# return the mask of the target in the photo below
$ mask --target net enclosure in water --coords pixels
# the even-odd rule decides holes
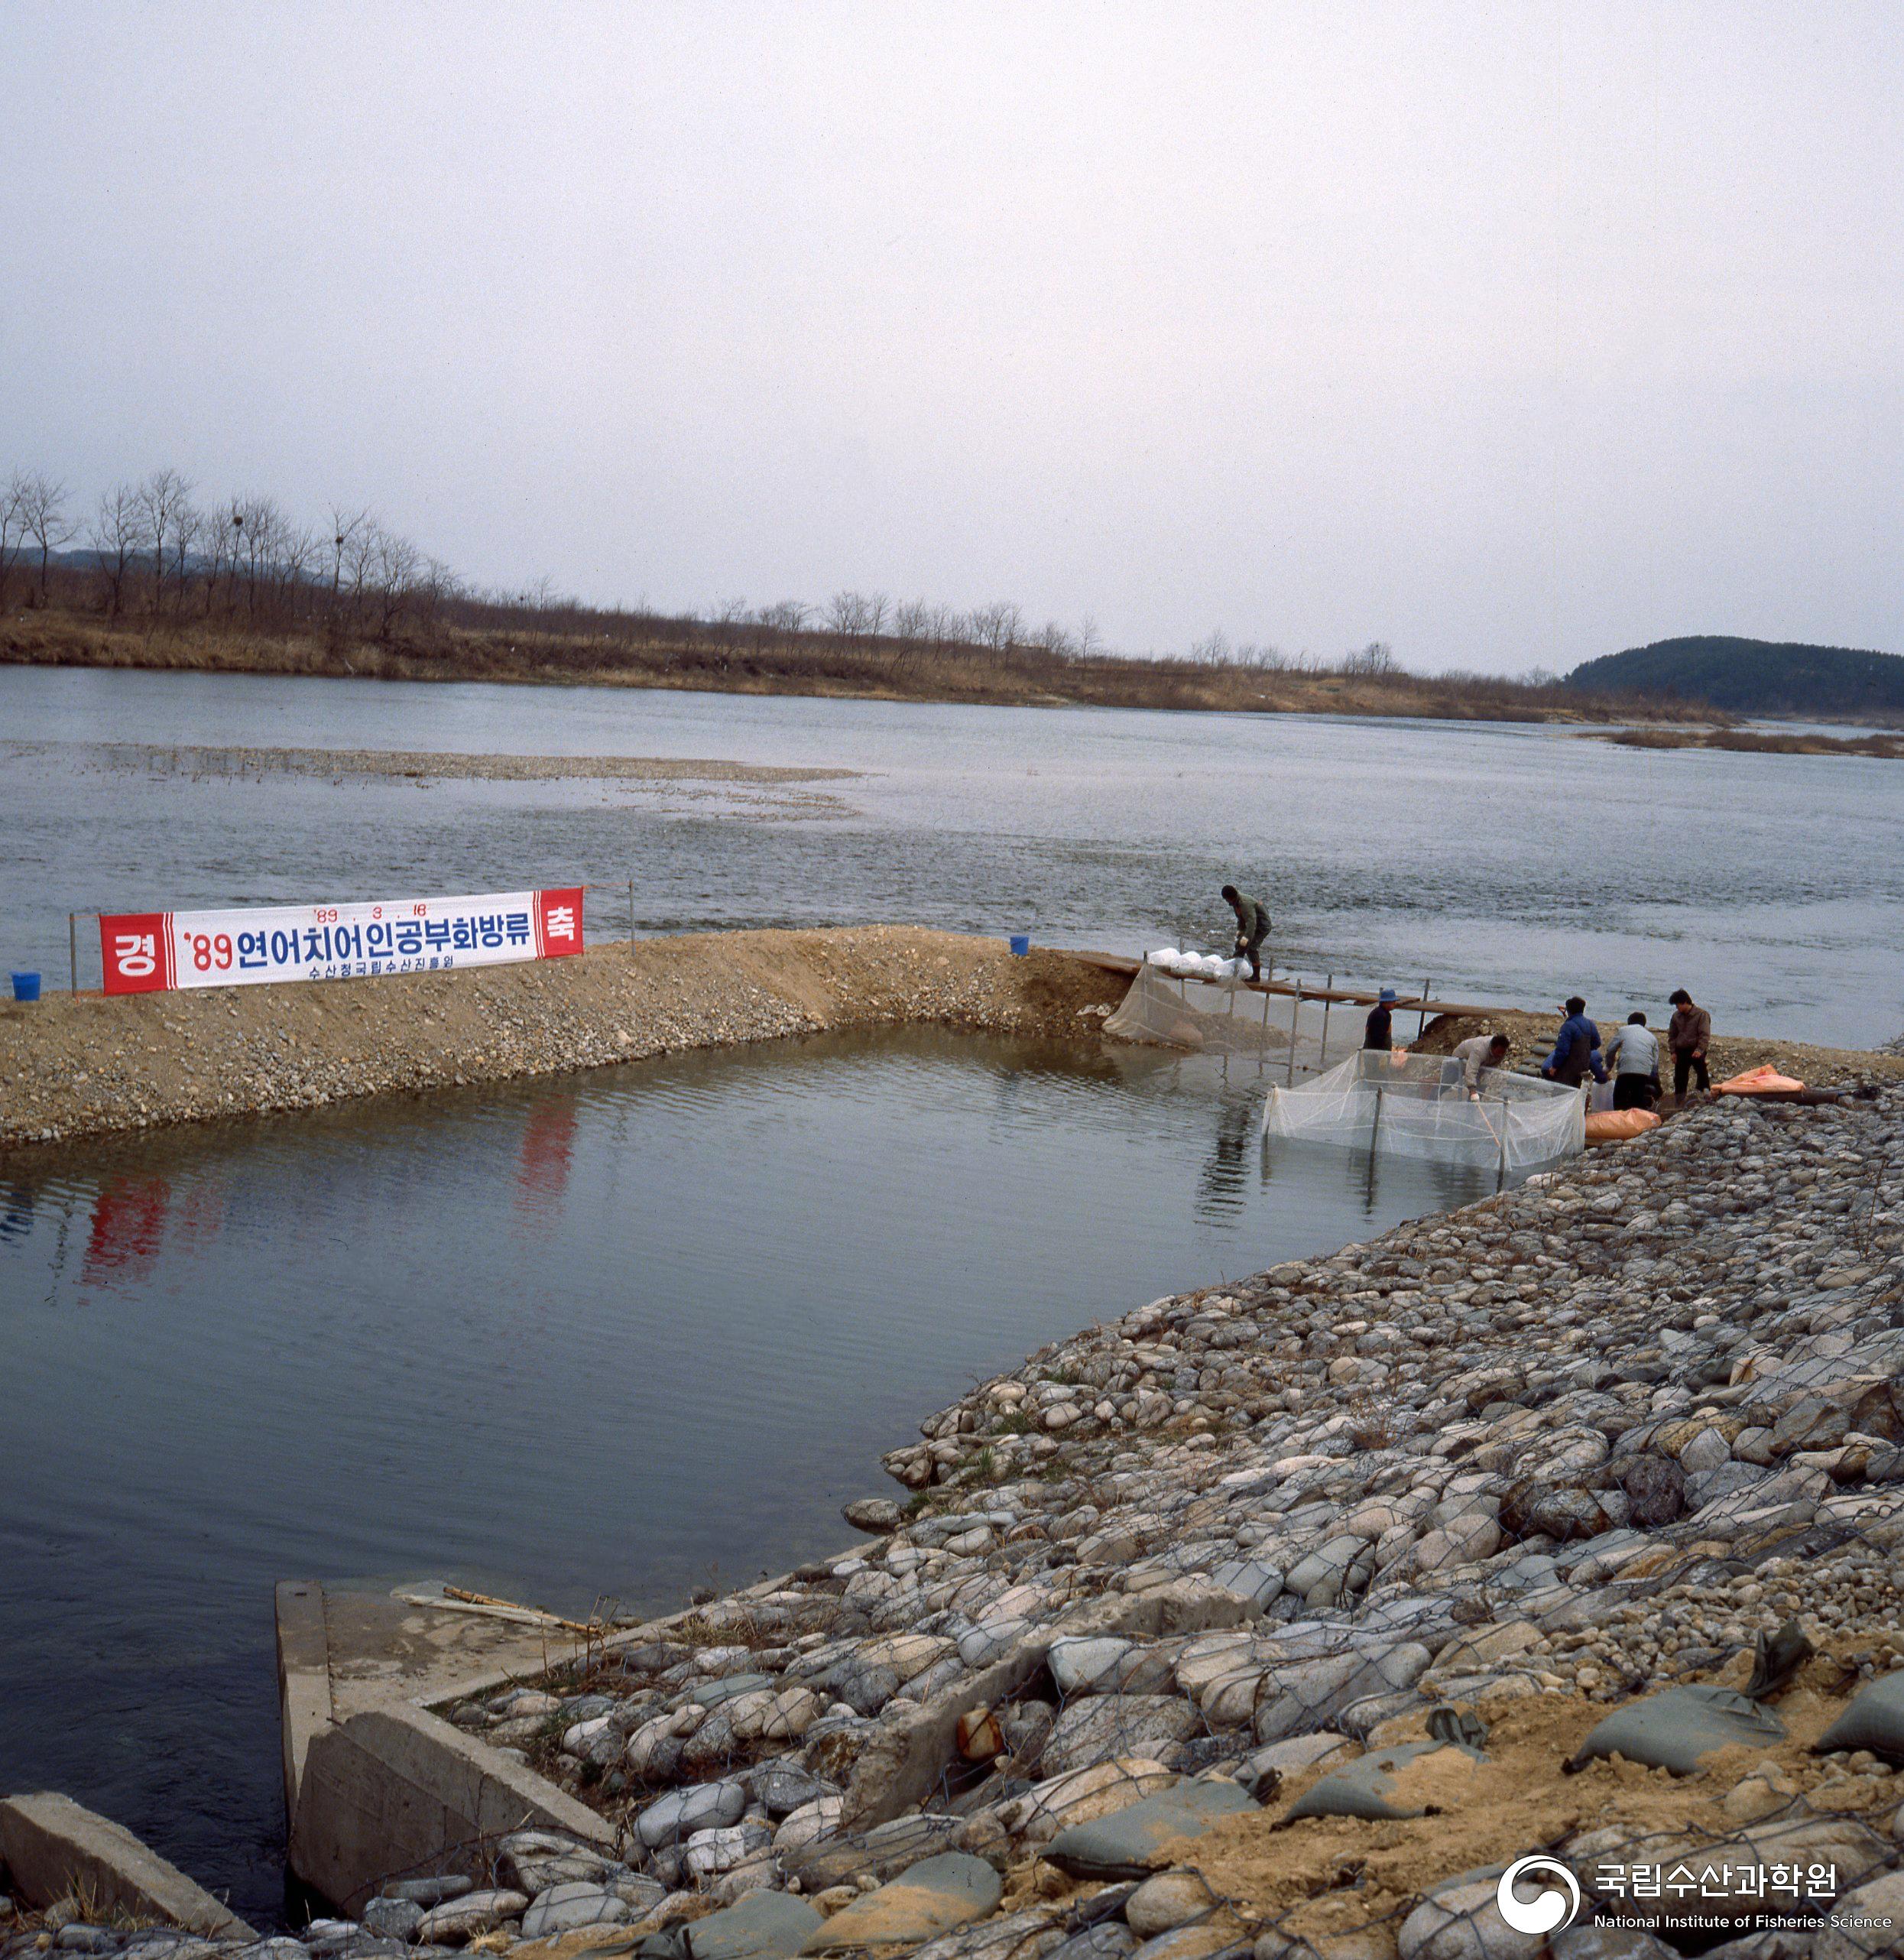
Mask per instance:
[[[1502,1070],[1484,1069],[1479,1073],[1478,1100],[1469,1095],[1461,1062],[1451,1057],[1364,1050],[1303,1083],[1270,1088],[1263,1118],[1265,1135],[1521,1173],[1584,1150],[1585,1102],[1579,1090]]]

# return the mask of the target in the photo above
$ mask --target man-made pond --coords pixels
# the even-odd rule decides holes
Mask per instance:
[[[511,1089],[375,1104],[17,1157],[0,1177],[0,1762],[12,1787],[62,1787],[129,1825],[256,1919],[278,1910],[281,1842],[271,1588],[282,1577],[445,1578],[575,1611],[609,1593],[631,1607],[677,1604],[695,1582],[739,1583],[851,1542],[838,1507],[856,1494],[894,1491],[875,1461],[974,1378],[1014,1365],[1036,1345],[1162,1295],[1335,1247],[1493,1189],[1490,1176],[1286,1145],[1264,1157],[1256,1068],[1088,1044],[1063,1047],[917,1030],[671,1059]]]

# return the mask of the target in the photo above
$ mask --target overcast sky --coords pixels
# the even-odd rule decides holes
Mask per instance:
[[[680,608],[868,589],[1098,623],[1117,646],[1178,647],[1211,631],[1329,654],[1379,637],[1416,667],[1556,666],[1670,634],[1713,630],[1904,649],[1904,15],[1884,4],[734,4],[121,5],[0,0],[0,466],[46,468],[84,489],[175,463],[211,495],[264,489],[313,519],[333,499],[363,503],[482,583],[550,576],[589,599]]]

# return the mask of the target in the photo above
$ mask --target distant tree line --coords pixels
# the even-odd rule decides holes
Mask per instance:
[[[202,636],[206,657],[294,672],[312,664],[299,650],[314,635],[347,670],[882,693],[916,698],[1094,701],[1104,705],[1257,707],[1319,704],[1353,701],[1395,712],[1500,716],[1610,709],[1542,669],[1514,679],[1461,671],[1431,677],[1409,671],[1380,640],[1336,656],[1295,653],[1213,631],[1182,654],[1129,656],[1111,651],[1095,621],[1033,624],[1017,604],[1002,599],[965,609],[872,591],[840,589],[824,602],[731,600],[701,613],[588,605],[543,576],[519,589],[476,588],[361,507],[334,505],[323,523],[306,525],[262,495],[206,501],[176,469],[108,488],[88,511],[59,479],[21,469],[0,482],[0,611],[16,605]],[[367,643],[381,650],[370,670],[343,657]],[[216,653],[214,642],[235,633],[251,651]]]
[[[0,607],[15,602],[16,587],[28,605],[66,603],[89,599],[107,618],[213,621],[274,631],[316,626],[345,638],[390,638],[401,629],[428,626],[461,587],[449,569],[361,509],[333,506],[326,524],[315,528],[298,524],[271,497],[249,495],[207,505],[194,501],[195,486],[176,469],[166,469],[105,491],[90,513],[78,506],[64,482],[43,473],[16,471],[0,485]]]

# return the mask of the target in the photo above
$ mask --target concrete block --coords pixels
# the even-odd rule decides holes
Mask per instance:
[[[307,1747],[291,1834],[290,1863],[294,1873],[336,1906],[353,1915],[390,1876],[456,1871],[474,1867],[481,1842],[526,1829],[556,1829],[613,1854],[614,1833],[604,1820],[543,1778],[424,1710],[398,1702],[357,1713],[312,1737]]]
[[[45,1793],[0,1799],[0,1858],[22,1897],[31,1905],[42,1908],[76,1889],[89,1893],[100,1907],[179,1926],[210,1939],[255,1941],[258,1936],[218,1900],[120,1825],[86,1809],[62,1794]]]

